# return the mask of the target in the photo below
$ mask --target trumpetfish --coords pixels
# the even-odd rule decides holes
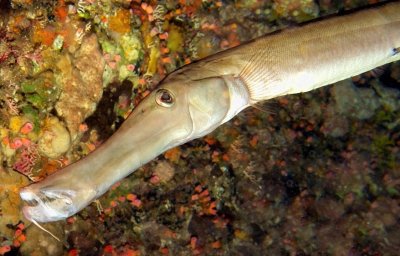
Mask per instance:
[[[115,134],[91,154],[51,175],[39,182],[29,185],[20,191],[21,198],[27,203],[22,209],[26,218],[36,223],[62,220],[75,214],[106,192],[113,184],[122,179],[163,152],[169,149],[205,135],[231,119],[242,110],[259,102],[284,95],[305,92],[351,77],[383,65],[400,59],[400,3],[398,1],[344,15],[328,18],[275,32],[234,48],[224,51],[185,66],[170,74],[137,106]]]

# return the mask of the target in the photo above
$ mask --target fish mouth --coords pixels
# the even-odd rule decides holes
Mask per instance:
[[[33,191],[28,188],[26,188],[20,191],[20,198],[27,204],[21,209],[26,219],[30,220],[34,220],[40,222],[49,222],[53,221],[62,220],[68,217],[69,213],[74,210],[73,201],[70,191],[49,191],[43,190],[37,191]]]

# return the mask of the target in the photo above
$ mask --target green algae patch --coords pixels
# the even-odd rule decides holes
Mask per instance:
[[[131,34],[127,34],[121,37],[120,42],[121,47],[123,51],[124,57],[125,59],[126,57],[127,62],[134,63],[138,61],[142,47],[140,40],[138,36],[132,33]]]
[[[169,30],[168,35],[167,47],[173,52],[182,52],[183,50],[183,36],[181,30],[176,26],[172,25]]]
[[[59,96],[60,91],[57,85],[56,85],[54,77],[52,72],[45,72],[40,74],[37,78],[24,81],[21,84],[20,90],[25,96],[26,100],[38,109],[52,109]]]
[[[104,54],[104,58],[106,63],[103,73],[103,84],[107,85],[110,83],[118,81],[120,82],[126,79],[133,81],[138,77],[137,73],[135,71],[135,67],[138,66],[144,55],[141,40],[140,35],[134,32],[130,32],[114,38],[112,39],[107,37],[101,36],[99,39],[100,44]]]

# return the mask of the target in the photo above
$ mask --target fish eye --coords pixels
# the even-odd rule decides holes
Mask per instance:
[[[171,107],[174,103],[174,98],[171,92],[165,89],[160,89],[156,91],[156,101],[160,106],[167,107]]]

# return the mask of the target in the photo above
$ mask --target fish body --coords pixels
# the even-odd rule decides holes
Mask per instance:
[[[309,91],[347,78],[400,59],[400,2],[396,2],[343,16],[335,17],[280,31],[254,40],[246,44],[214,55],[186,66],[170,74],[160,83],[159,87],[142,101],[113,136],[91,154],[77,162],[68,166],[43,180],[22,189],[19,196],[28,204],[22,208],[26,218],[38,222],[45,222],[62,220],[76,213],[106,192],[114,183],[122,179],[166,150],[203,136],[229,120],[245,108],[261,101],[284,95]]]
[[[203,79],[207,70],[207,76],[234,76],[238,82],[243,82],[249,91],[251,103],[270,99],[279,96],[309,91],[359,74],[383,65],[400,59],[399,53],[400,37],[400,3],[397,2],[380,7],[310,23],[296,27],[283,30],[261,37],[249,43],[212,56],[194,64],[186,66],[177,72],[193,80]],[[169,79],[175,79],[172,74]]]

